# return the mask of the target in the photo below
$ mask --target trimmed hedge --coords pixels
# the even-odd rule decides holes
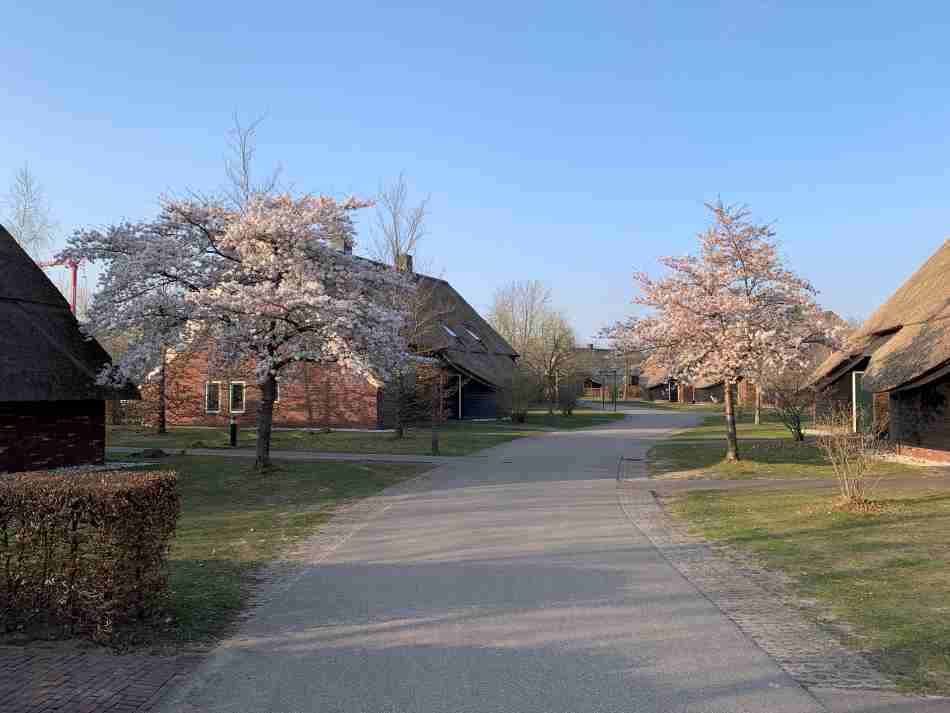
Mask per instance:
[[[167,599],[167,556],[180,508],[176,472],[111,471],[55,473],[37,471],[0,476],[0,626],[8,631],[37,624],[62,626],[66,633],[89,635],[98,640],[110,640],[121,625],[160,614]]]

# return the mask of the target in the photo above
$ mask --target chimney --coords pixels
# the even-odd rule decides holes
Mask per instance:
[[[330,243],[333,248],[345,254],[352,254],[353,246],[352,242],[340,236],[331,238]]]
[[[396,256],[396,269],[402,272],[413,273],[413,256],[409,254],[401,254]]]

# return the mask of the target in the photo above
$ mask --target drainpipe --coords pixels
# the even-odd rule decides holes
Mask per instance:
[[[458,376],[458,418],[461,422],[462,418],[462,390],[463,386],[461,373]]]

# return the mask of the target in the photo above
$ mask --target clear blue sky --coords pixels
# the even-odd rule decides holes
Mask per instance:
[[[262,166],[280,162],[297,189],[370,195],[382,180],[404,170],[418,194],[431,193],[431,234],[420,252],[477,307],[486,308],[496,287],[514,279],[536,278],[547,282],[583,338],[629,311],[634,269],[655,269],[655,256],[688,252],[706,222],[703,201],[748,202],[757,218],[774,221],[785,252],[796,269],[820,287],[822,303],[846,316],[866,316],[950,235],[950,7],[945,3],[856,3],[837,6],[771,3],[454,3],[398,7],[368,3],[224,3],[189,1],[131,9],[94,1],[44,8],[38,3],[14,3],[5,8],[0,126],[0,186],[27,160],[45,186],[62,231],[153,215],[159,193],[221,186],[225,139],[233,111],[249,118],[266,112],[259,148]]]

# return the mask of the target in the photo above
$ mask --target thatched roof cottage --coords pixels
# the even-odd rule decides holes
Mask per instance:
[[[642,399],[654,401],[660,400],[667,401],[677,401],[679,397],[678,381],[672,376],[669,368],[661,365],[652,355],[644,361],[640,370],[639,383]]]
[[[889,433],[891,439],[926,456],[950,461],[950,414],[948,400],[950,396],[950,240],[948,240],[861,326],[852,339],[852,345],[845,354],[832,355],[820,371],[826,383],[852,373],[867,400],[869,394],[887,394],[890,414]]]
[[[65,299],[45,274],[4,228],[0,225],[0,471],[9,472],[103,462],[105,438],[104,400],[116,397],[115,391],[96,384],[96,375],[111,360],[98,342],[83,335]],[[134,390],[122,395],[134,398]]]

